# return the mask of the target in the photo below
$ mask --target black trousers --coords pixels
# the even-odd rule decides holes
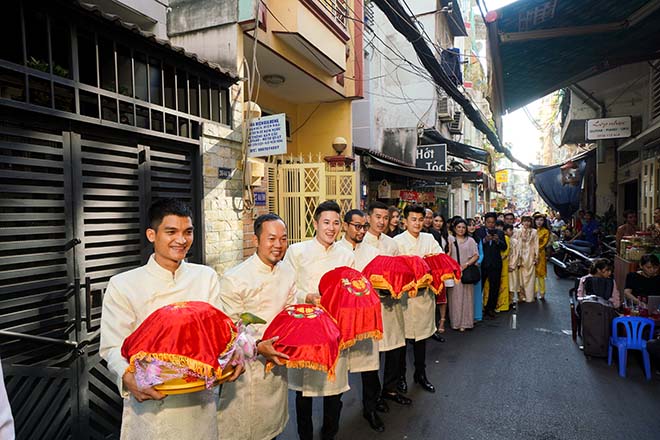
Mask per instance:
[[[396,392],[397,384],[401,376],[404,374],[401,369],[402,361],[405,364],[406,347],[405,346],[390,350],[385,352],[385,359],[383,383],[383,392],[390,392],[388,393]]]
[[[649,353],[652,363],[655,363],[655,367],[660,370],[660,340],[655,339],[647,341],[647,350]]]
[[[421,375],[425,374],[426,346],[426,339],[417,341],[411,339],[407,339],[406,342],[413,344],[413,350],[415,373]],[[406,366],[406,358],[405,351],[401,359],[401,376],[405,378],[407,369]]]
[[[320,437],[324,440],[334,439],[338,432],[339,428],[339,422],[342,405],[341,399],[342,394],[323,397],[323,424]],[[296,391],[296,416],[298,435],[301,440],[313,440],[314,433],[312,417],[313,397],[304,397],[300,391]]]
[[[487,303],[485,307],[486,311],[494,311],[496,310],[500,287],[502,266],[482,266],[482,286],[484,286],[485,281],[489,280],[489,294]]]
[[[381,392],[381,387],[377,369],[374,371],[361,372],[362,386],[362,398],[363,408],[365,412],[372,412],[376,410],[376,405]]]

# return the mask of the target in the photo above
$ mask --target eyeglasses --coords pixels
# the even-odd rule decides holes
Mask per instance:
[[[351,225],[357,230],[362,230],[366,231],[369,229],[370,225],[369,223],[362,224],[350,223],[348,224]]]

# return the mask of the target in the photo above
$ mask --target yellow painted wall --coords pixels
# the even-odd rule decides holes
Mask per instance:
[[[323,155],[337,155],[332,148],[332,142],[336,137],[340,136],[346,139],[348,146],[343,155],[351,155],[352,136],[351,123],[351,102],[346,100],[330,103],[322,103],[307,122],[298,132],[298,144],[297,142],[298,153],[320,153]],[[298,110],[298,118],[301,122],[306,120],[311,113],[316,108],[317,104],[300,104]]]
[[[323,156],[336,155],[332,147],[332,142],[337,136],[345,137],[348,146],[344,153],[351,155],[352,133],[351,127],[352,109],[350,100],[325,103],[295,104],[281,99],[261,89],[257,102],[261,108],[276,113],[285,113],[289,120],[292,133],[291,140],[288,144],[288,154],[294,155],[311,153],[315,155],[319,153]]]

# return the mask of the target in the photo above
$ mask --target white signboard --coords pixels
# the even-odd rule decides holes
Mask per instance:
[[[287,150],[286,125],[285,114],[276,114],[255,119],[250,122],[248,133],[248,157],[260,157],[273,155],[286,154]]]
[[[587,121],[586,128],[586,139],[589,140],[608,139],[621,138],[626,138],[631,136],[631,119],[630,115],[625,117],[595,119],[591,119]]]

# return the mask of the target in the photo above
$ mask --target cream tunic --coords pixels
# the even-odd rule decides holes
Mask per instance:
[[[205,301],[219,308],[217,275],[210,267],[182,262],[174,274],[158,264],[152,255],[146,265],[114,276],[110,280],[104,296],[101,323],[100,356],[107,361],[108,366],[124,399],[121,433],[121,439],[133,439],[156,438],[160,440],[213,439],[217,438],[217,393],[216,389],[187,394],[169,396],[159,401],[150,400],[140,403],[123,388],[121,379],[129,363],[121,356],[121,347],[125,339],[153,312],[163,306],[182,301]]]
[[[265,359],[259,358],[258,362],[251,362],[246,365],[245,373],[235,382],[223,384],[220,394],[218,413],[218,427],[219,439],[254,440],[269,440],[280,434],[284,429],[288,420],[288,398],[287,375],[285,368],[277,366],[269,373],[265,373]],[[253,325],[261,339],[266,328],[273,318],[287,306],[295,302],[295,274],[289,264],[281,262],[273,268],[267,265],[256,254],[228,271],[220,278],[220,301],[226,314],[234,321],[239,321],[241,312],[249,312],[265,320],[266,324]]]
[[[324,274],[338,267],[344,266],[353,267],[355,261],[353,253],[336,243],[326,248],[315,238],[310,240],[292,245],[287,251],[285,259],[292,267],[296,274],[296,298],[298,303],[304,303],[307,293],[319,293],[318,285],[321,278]],[[348,357],[345,350],[340,353],[336,366],[336,378],[334,382],[328,381],[326,373],[310,369],[288,369],[289,389],[302,392],[304,397],[327,396],[339,394],[349,390],[348,379]]]
[[[368,371],[378,370],[380,365],[379,358],[378,342],[370,338],[361,341],[357,341],[356,344],[348,349],[348,355],[349,371],[354,373]],[[354,253],[355,261],[354,269],[362,271],[366,265],[378,255],[378,250],[374,247],[364,242],[356,244],[356,248],[344,238],[336,243]]]
[[[2,365],[0,361],[0,439],[12,440],[15,438],[14,425],[11,409],[8,398],[3,378]]]
[[[431,336],[436,331],[435,322],[435,296],[431,290],[427,289],[419,290],[416,297],[410,298],[406,295],[402,296],[402,301],[405,329],[405,337],[408,339],[413,339],[417,341],[425,339]],[[421,232],[417,238],[413,237],[408,230],[394,238],[401,255],[416,255],[422,257],[428,254],[433,254],[444,253],[441,247],[431,234]]]
[[[381,296],[381,307],[383,322],[383,337],[379,343],[379,351],[384,352],[405,346],[404,323],[403,309],[400,300],[395,300],[387,293]],[[378,237],[370,232],[366,232],[363,243],[369,244],[378,250],[379,255],[390,256],[395,256],[399,254],[398,247],[394,239],[384,234],[380,234]]]
[[[503,270],[508,270],[509,286],[509,292],[519,292],[519,271],[518,267],[520,263],[520,244],[518,239],[514,236],[510,237],[509,266],[508,268],[503,268]]]

